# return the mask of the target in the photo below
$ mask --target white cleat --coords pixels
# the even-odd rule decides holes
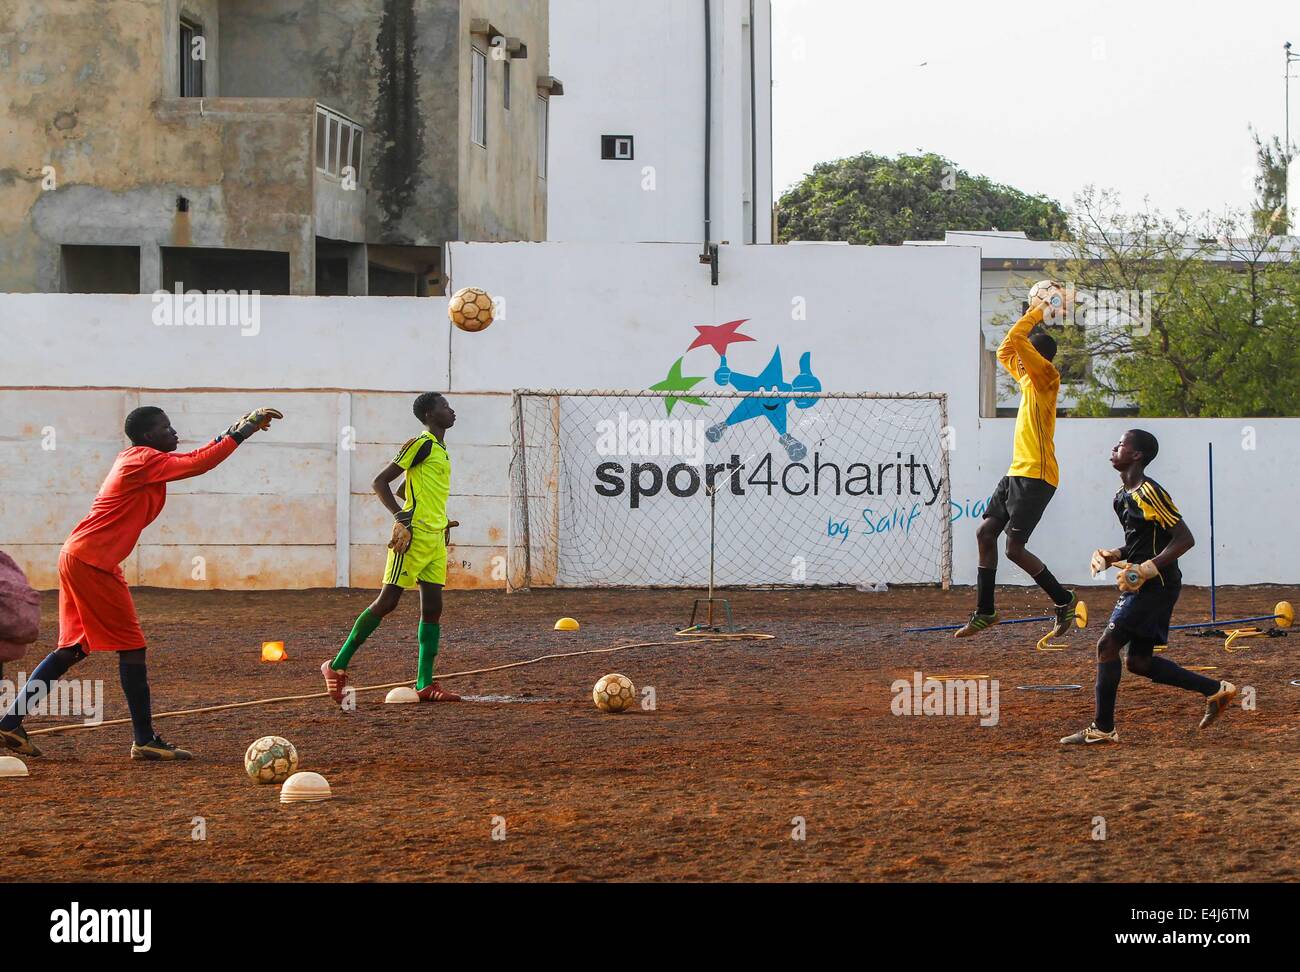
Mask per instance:
[[[1114,744],[1119,742],[1118,730],[1105,732],[1098,729],[1094,723],[1085,729],[1068,736],[1062,738],[1059,743],[1068,745],[1083,744],[1101,744],[1110,743]]]
[[[1240,689],[1232,683],[1227,681],[1221,681],[1219,691],[1206,698],[1206,711],[1199,725],[1199,729],[1204,729],[1213,724],[1224,711],[1231,706],[1240,693]]]

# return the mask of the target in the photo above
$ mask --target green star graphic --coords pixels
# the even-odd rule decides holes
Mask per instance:
[[[697,384],[705,379],[702,377],[685,377],[681,374],[681,370],[684,358],[679,358],[672,367],[666,379],[652,386],[650,390],[667,392],[678,391],[689,391]],[[708,403],[701,398],[689,396],[671,396],[664,399],[666,406],[667,415],[670,417],[675,406],[680,402],[704,407]]]

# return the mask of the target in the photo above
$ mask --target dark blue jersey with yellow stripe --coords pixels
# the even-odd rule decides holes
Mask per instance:
[[[1132,491],[1122,487],[1114,498],[1114,508],[1126,535],[1122,559],[1136,564],[1151,560],[1168,545],[1174,528],[1183,518],[1168,492],[1155,481],[1148,478]],[[1175,561],[1162,571],[1160,578],[1149,581],[1148,585],[1161,583],[1171,586],[1181,584],[1181,570]]]

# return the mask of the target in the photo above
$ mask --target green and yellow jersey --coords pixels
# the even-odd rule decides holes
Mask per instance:
[[[1022,392],[1015,428],[1013,459],[1007,475],[1044,480],[1054,487],[1059,486],[1059,471],[1054,446],[1054,437],[1057,402],[1060,386],[1060,375],[1054,365],[1040,354],[1029,341],[1029,334],[1043,319],[1042,307],[1034,307],[1017,322],[1007,334],[997,351],[998,360],[1017,382]]]
[[[392,462],[406,471],[404,511],[412,512],[411,528],[414,533],[423,530],[442,531],[447,525],[447,505],[450,489],[451,462],[447,450],[432,433],[426,431],[403,445]]]

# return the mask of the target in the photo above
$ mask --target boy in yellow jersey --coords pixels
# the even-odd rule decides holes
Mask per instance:
[[[414,414],[427,431],[404,444],[390,464],[372,482],[376,494],[395,519],[381,591],[375,601],[362,612],[335,659],[322,663],[321,670],[329,695],[337,702],[343,702],[351,657],[399,603],[403,591],[419,586],[422,619],[418,630],[419,658],[416,688],[421,702],[460,701],[460,697],[443,689],[432,677],[440,639],[440,622],[450,529],[458,524],[447,519],[446,507],[450,489],[450,460],[444,441],[446,431],[454,425],[456,416],[445,397],[433,392],[420,395],[414,403]],[[407,478],[399,491],[403,504],[394,495],[390,485],[403,474]]]
[[[1038,300],[1010,330],[996,352],[1000,363],[1020,385],[1022,396],[1017,415],[1012,464],[992,495],[977,534],[979,557],[976,610],[967,624],[955,633],[955,637],[969,637],[999,622],[994,603],[998,535],[1006,532],[1006,557],[1027,572],[1052,600],[1056,621],[1052,634],[1056,638],[1071,630],[1075,616],[1078,596],[1062,587],[1042,561],[1025,547],[1059,484],[1059,472],[1054,449],[1054,434],[1060,374],[1052,363],[1058,349],[1054,338],[1036,326],[1042,323],[1047,304]]]

